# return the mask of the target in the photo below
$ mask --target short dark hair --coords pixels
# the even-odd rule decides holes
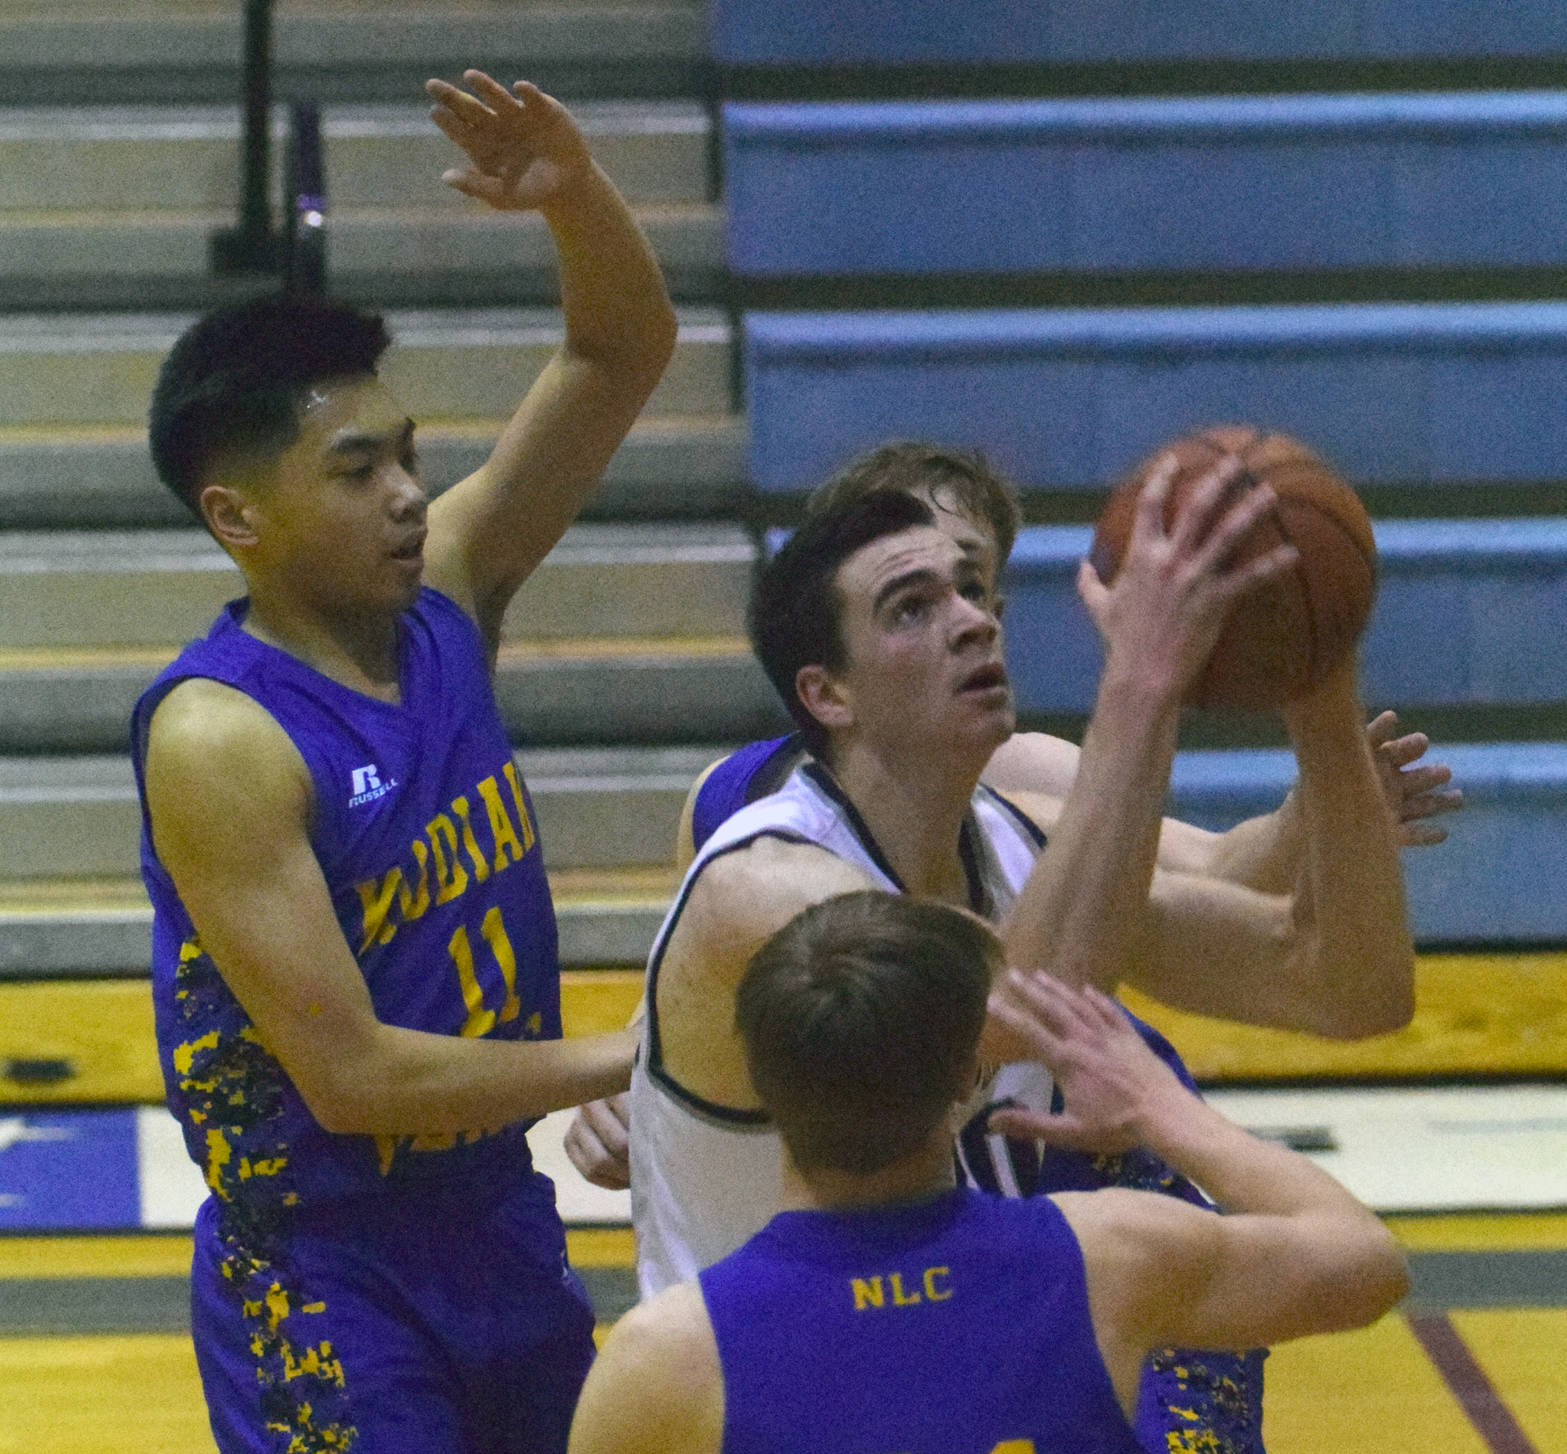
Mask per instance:
[[[801,701],[795,684],[799,670],[806,665],[821,665],[834,672],[842,669],[841,599],[834,583],[838,570],[849,557],[876,540],[914,527],[935,525],[935,517],[923,501],[910,494],[888,490],[858,496],[808,518],[758,574],[751,596],[748,623],[754,652],[797,725],[807,748],[818,753],[826,743],[826,732]]]
[[[835,897],[805,910],[770,938],[753,957],[736,991],[736,1020],[753,1085],[798,1168],[868,1175],[916,1152],[970,1085],[991,982],[1003,962],[1000,942],[983,922],[948,905],[877,891],[861,891]]]
[[[991,466],[982,453],[916,440],[892,441],[856,457],[810,495],[806,511],[811,514],[826,512],[851,499],[882,490],[928,493],[938,506],[988,526],[997,544],[997,569],[1008,560],[1022,519],[1015,486]]]
[[[371,376],[391,339],[381,317],[321,296],[267,295],[212,311],[184,332],[162,364],[149,410],[149,444],[158,476],[200,519],[199,496],[213,466],[230,457],[277,455],[298,437],[300,411],[307,389],[326,380]]]

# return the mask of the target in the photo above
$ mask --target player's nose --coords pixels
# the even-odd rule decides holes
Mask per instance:
[[[389,509],[394,519],[403,522],[421,517],[425,511],[428,501],[424,485],[417,475],[398,464],[390,472],[391,478],[389,486]]]
[[[999,620],[989,601],[974,600],[959,593],[954,595],[953,622],[953,638],[955,646],[976,640],[993,641],[999,634]]]

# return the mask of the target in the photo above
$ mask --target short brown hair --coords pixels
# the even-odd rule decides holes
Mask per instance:
[[[798,1167],[868,1175],[915,1152],[968,1087],[992,978],[1001,966],[1001,943],[981,920],[946,905],[878,891],[861,891],[835,897],[805,910],[770,938],[752,958],[736,992],[736,1023],[754,1086]]]
[[[876,491],[927,492],[938,506],[986,526],[996,541],[997,570],[1006,563],[1014,544],[1021,519],[1015,486],[992,468],[982,454],[922,441],[892,441],[855,458],[810,495],[807,504],[808,516],[826,512],[845,502]]]
[[[801,702],[796,682],[801,668],[818,664],[836,673],[845,665],[841,623],[843,601],[835,583],[839,569],[852,555],[883,537],[936,522],[925,502],[904,491],[884,490],[844,498],[833,509],[814,512],[764,566],[753,583],[747,622],[753,651],[796,724],[806,748],[819,755],[827,749],[827,731]]]

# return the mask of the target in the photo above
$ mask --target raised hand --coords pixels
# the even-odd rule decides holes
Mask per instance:
[[[456,190],[501,210],[531,210],[546,206],[592,168],[590,151],[577,125],[565,107],[527,82],[519,81],[509,90],[482,71],[470,69],[462,77],[472,93],[438,79],[426,81],[426,91],[434,103],[430,114],[436,125],[467,154],[471,166],[446,170],[442,179]]]
[[[1014,1057],[1041,1059],[1050,1070],[1064,1099],[1064,1112],[1052,1115],[1010,1107],[992,1113],[989,1129],[1009,1137],[1038,1140],[1074,1149],[1110,1154],[1124,1152],[1146,1140],[1142,1127],[1155,1108],[1191,1094],[1146,1046],[1116,1002],[1093,987],[1071,988],[1041,971],[1009,970],[990,997],[987,1043],[1006,1047]]]
[[[1088,559],[1081,566],[1076,585],[1106,645],[1107,654],[1179,692],[1191,684],[1204,665],[1237,599],[1293,568],[1299,556],[1288,543],[1238,565],[1232,559],[1245,536],[1277,505],[1273,490],[1259,484],[1236,499],[1233,489],[1243,471],[1239,459],[1225,460],[1192,486],[1169,530],[1165,525],[1166,505],[1179,463],[1169,454],[1157,465],[1139,496],[1130,537],[1112,585],[1105,585]]]
[[[1430,746],[1428,736],[1419,732],[1397,736],[1398,718],[1394,711],[1384,711],[1366,725],[1366,733],[1386,799],[1397,823],[1400,846],[1430,846],[1446,841],[1448,829],[1426,821],[1434,816],[1459,810],[1464,806],[1462,790],[1447,788],[1453,773],[1446,763],[1418,763]]]

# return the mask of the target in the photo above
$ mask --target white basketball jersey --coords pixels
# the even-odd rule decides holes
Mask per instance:
[[[740,810],[715,832],[692,863],[651,950],[646,981],[644,1035],[631,1078],[631,1191],[641,1295],[646,1298],[674,1283],[690,1280],[759,1231],[781,1207],[781,1147],[764,1113],[715,1105],[681,1087],[662,1065],[656,1005],[657,978],[666,946],[699,876],[714,859],[768,836],[820,846],[864,871],[875,883],[891,892],[905,891],[851,802],[827,772],[813,761],[799,766],[778,792]],[[960,845],[973,908],[993,923],[1008,914],[1044,842],[1043,832],[1007,801],[983,785],[976,791]],[[1008,1143],[976,1124],[959,1139],[958,1160],[966,1176],[977,1185],[1012,1195],[1027,1193],[1008,1155]],[[1048,1111],[1052,1086],[1047,1070],[1032,1062],[1006,1066],[975,1095],[974,1110],[1006,1098]]]

